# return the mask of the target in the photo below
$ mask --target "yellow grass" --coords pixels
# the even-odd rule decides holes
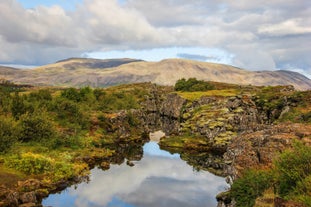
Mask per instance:
[[[239,91],[236,89],[227,89],[223,90],[213,90],[205,91],[187,92],[177,92],[177,94],[186,99],[191,100],[191,101],[196,100],[202,97],[203,96],[213,96],[226,97],[235,96],[239,94]]]
[[[255,203],[254,207],[274,207],[274,203],[275,195],[272,188],[269,189],[264,192],[262,197],[257,198]]]

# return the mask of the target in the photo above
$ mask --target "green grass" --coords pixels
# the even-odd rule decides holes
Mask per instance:
[[[195,149],[199,149],[198,150],[203,148],[207,149],[209,145],[208,144],[207,140],[203,137],[199,137],[192,135],[186,136],[188,135],[183,135],[185,136],[173,136],[162,138],[160,141],[160,145],[163,146],[173,148]]]
[[[223,90],[213,90],[205,91],[187,92],[177,92],[177,94],[181,96],[181,97],[191,101],[197,100],[201,98],[203,96],[211,96],[224,97],[228,97],[235,96],[239,94],[239,90],[235,89],[225,89]]]
[[[8,187],[12,187],[19,181],[25,180],[26,179],[26,175],[23,173],[6,167],[2,164],[0,164],[0,181],[1,185],[4,185]]]

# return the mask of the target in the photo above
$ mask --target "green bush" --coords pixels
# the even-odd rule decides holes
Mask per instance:
[[[28,152],[21,155],[15,155],[10,157],[5,160],[5,165],[9,167],[17,170],[22,172],[26,174],[40,174],[48,172],[52,170],[52,160],[41,155]]]
[[[134,109],[139,107],[139,105],[136,97],[132,94],[127,94],[124,92],[115,92],[117,93],[107,94],[106,94],[99,104],[99,110],[107,111],[108,112],[112,111],[125,110]]]
[[[243,175],[242,177],[234,181],[233,185],[231,187],[231,196],[235,199],[236,203],[236,206],[250,207],[254,206],[256,198],[262,195],[263,192],[270,187],[273,180],[273,178],[272,174],[270,171],[258,170],[247,170]]]
[[[52,100],[52,96],[50,91],[47,89],[40,89],[39,91],[35,92],[31,92],[29,95],[29,99],[33,101],[50,101]]]
[[[58,180],[70,178],[74,176],[75,172],[74,165],[73,165],[69,163],[56,161],[53,159],[46,157],[45,156],[40,154],[36,154],[28,152],[29,153],[24,153],[20,155],[16,155],[9,157],[8,156],[5,160],[5,165],[10,168],[17,170],[24,173],[28,175],[33,175],[46,174],[52,176],[54,180]]]
[[[19,122],[19,126],[20,130],[19,139],[20,140],[24,142],[33,141],[37,141],[39,142],[48,139],[54,138],[56,134],[56,130],[54,126],[54,123],[50,120],[49,116],[46,112],[42,111],[38,111],[34,113],[27,113],[21,116]]]
[[[13,144],[17,141],[18,137],[18,130],[16,126],[16,122],[12,119],[7,117],[1,116],[0,117],[0,152],[4,152],[8,151]]]
[[[11,106],[12,102],[10,93],[2,90],[0,86],[0,113],[4,112],[5,113],[9,112],[10,110],[11,112]]]
[[[307,206],[311,206],[311,147],[305,145],[300,142],[295,142],[293,150],[287,150],[280,155],[274,163],[274,168],[270,171],[263,171],[249,170],[241,177],[234,181],[233,185],[231,187],[231,195],[236,201],[238,206],[253,206],[257,197],[261,196],[264,190],[273,187],[280,197],[289,200],[293,200],[304,204]]]
[[[301,181],[297,182],[297,184],[292,193],[288,196],[287,197],[297,201],[303,203],[307,206],[311,206],[311,175],[310,175],[306,177],[306,178]]]
[[[71,100],[68,100],[60,97],[55,100],[51,105],[52,105],[51,110],[55,112],[59,122],[64,126],[72,128],[76,131],[78,131],[82,129],[87,129],[89,126],[89,115],[91,114],[87,113],[90,109],[86,106],[84,110],[81,108],[83,104],[81,103],[77,103]]]
[[[88,104],[92,104],[91,105],[95,103],[96,99],[96,97],[92,88],[88,87],[84,87],[80,89],[79,94],[80,92],[81,101],[82,101]]]
[[[15,119],[19,119],[19,117],[27,112],[27,106],[26,101],[24,96],[20,96],[16,91],[12,99],[12,103],[11,108],[12,114]]]
[[[93,93],[97,101],[99,101],[103,100],[104,96],[105,98],[106,92],[102,90],[104,89],[99,89],[97,88],[95,89],[94,89]]]
[[[178,91],[191,91],[189,92],[198,91],[203,91],[210,90],[214,89],[214,86],[207,82],[206,81],[198,80],[195,78],[190,78],[187,80],[186,81],[183,77],[182,79],[178,80],[175,85],[175,90]]]
[[[69,100],[71,100],[77,102],[81,101],[81,96],[78,90],[79,89],[73,88],[69,88],[64,90],[61,92],[61,97],[65,98]]]
[[[309,194],[310,196],[311,190],[309,187],[303,186],[311,183],[305,181],[311,174],[311,147],[305,145],[299,142],[295,142],[293,150],[288,150],[282,153],[275,163],[276,171],[278,176],[277,176],[279,184],[278,185],[278,191],[281,196],[285,197],[289,195],[294,192],[298,184],[300,189],[304,189],[304,188],[309,190]]]

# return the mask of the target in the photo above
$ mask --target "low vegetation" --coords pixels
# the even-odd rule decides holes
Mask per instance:
[[[305,205],[306,206],[311,206],[311,147],[305,145],[300,142],[295,142],[293,149],[287,150],[281,154],[276,158],[272,169],[260,170],[248,170],[244,172],[243,176],[242,176],[234,182],[231,188],[231,194],[238,206],[252,207],[255,203],[256,198],[262,196],[265,191],[269,189],[274,189],[275,196],[279,196],[287,200],[291,200]]]
[[[120,86],[107,89],[93,89],[89,87],[77,88],[31,88],[19,86],[7,81],[1,81],[0,87],[0,171],[8,171],[5,169],[12,169],[9,176],[13,177],[20,173],[29,176],[36,175],[43,176],[47,179],[54,182],[61,180],[65,180],[81,174],[88,167],[82,162],[75,160],[80,156],[91,156],[96,151],[96,156],[107,157],[112,155],[115,151],[100,147],[105,141],[111,139],[114,143],[114,136],[104,131],[110,127],[105,117],[122,110],[134,109],[139,107],[139,101],[143,100],[149,86],[145,84],[128,85],[125,87]],[[137,121],[130,112],[127,112],[128,120],[128,125],[134,126]]]

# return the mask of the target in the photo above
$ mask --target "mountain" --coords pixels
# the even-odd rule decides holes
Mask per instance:
[[[52,64],[46,65],[36,68],[24,70],[19,70],[11,68],[4,68],[0,67],[0,77],[17,83],[39,85],[70,86],[84,86],[88,85],[96,87],[102,87],[126,83],[151,82],[163,85],[173,85],[178,79],[194,77],[198,79],[239,84],[266,85],[293,85],[296,89],[301,90],[311,89],[311,80],[300,74],[295,72],[285,71],[250,71],[227,65],[180,59],[169,59],[156,62],[150,62],[132,59],[109,59],[105,60],[85,58],[72,58],[64,60]]]
[[[73,70],[80,68],[99,69],[103,69],[108,68],[117,67],[121,65],[133,62],[138,62],[143,60],[129,59],[130,58],[117,59],[102,59],[82,58],[70,58],[68,59],[62,60],[57,62],[57,63],[45,66],[43,66],[44,69],[54,67],[62,67],[66,69]]]

